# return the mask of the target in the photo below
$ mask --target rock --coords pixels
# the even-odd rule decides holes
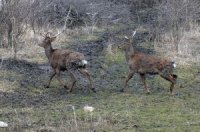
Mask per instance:
[[[88,106],[84,106],[84,111],[87,112],[92,112],[94,109],[94,107],[90,106],[86,105]]]
[[[2,121],[0,121],[0,128],[8,127],[8,124]]]

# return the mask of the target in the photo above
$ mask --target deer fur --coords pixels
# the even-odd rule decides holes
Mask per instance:
[[[128,76],[125,81],[125,83],[124,87],[120,90],[122,93],[127,86],[128,81],[132,78],[135,73],[138,73],[140,76],[144,84],[145,92],[148,93],[150,92],[146,82],[146,74],[154,75],[157,74],[159,75],[166,80],[170,82],[171,82],[170,90],[171,94],[174,94],[174,87],[176,83],[177,77],[177,75],[173,74],[173,70],[176,66],[177,65],[173,62],[166,59],[159,58],[155,56],[153,56],[138,52],[135,51],[135,45],[132,45],[133,41],[133,36],[134,36],[136,32],[134,32],[132,38],[124,37],[129,40],[128,41],[128,42],[122,45],[118,46],[119,48],[124,50],[125,52],[126,61],[127,61],[129,67],[129,71]]]
[[[55,37],[50,37],[49,33],[47,33],[44,37],[44,39],[41,44],[38,45],[42,47],[45,49],[45,53],[53,70],[53,74],[50,77],[50,79],[46,87],[49,88],[51,81],[56,74],[57,76],[57,78],[64,88],[68,89],[68,92],[72,92],[72,90],[76,82],[76,77],[75,79],[74,71],[77,70],[82,74],[89,80],[90,84],[90,88],[94,93],[95,91],[94,87],[93,89],[93,84],[91,76],[87,69],[86,70],[87,62],[83,54],[78,52],[73,51],[66,49],[53,49],[51,43],[57,38]],[[66,71],[68,72],[70,77],[71,77],[72,83],[70,88],[67,87],[64,83],[60,76],[61,72],[62,71]]]

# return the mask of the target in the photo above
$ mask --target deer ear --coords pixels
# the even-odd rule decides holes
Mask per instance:
[[[136,33],[136,31],[133,31],[132,35],[132,39],[135,35]]]
[[[51,40],[52,43],[56,38],[57,37],[52,37]]]

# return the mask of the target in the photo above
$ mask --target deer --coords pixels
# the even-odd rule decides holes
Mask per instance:
[[[134,31],[132,35],[132,37],[129,37],[125,36],[126,41],[127,40],[124,44],[118,45],[118,48],[123,50],[125,51],[125,55],[126,61],[128,65],[129,69],[128,75],[125,80],[124,86],[121,90],[120,88],[120,92],[124,92],[124,89],[126,89],[129,80],[133,77],[135,73],[139,74],[144,85],[144,89],[145,93],[149,94],[150,92],[149,88],[147,86],[146,80],[146,76],[147,74],[152,75],[158,75],[168,81],[171,82],[170,91],[173,96],[175,93],[175,86],[177,78],[177,74],[173,74],[173,70],[176,66],[175,62],[168,60],[164,58],[160,58],[156,56],[150,55],[144,53],[138,52],[135,50],[135,46],[133,43],[133,39],[136,33],[136,31]]]
[[[94,87],[93,86],[93,81],[91,76],[89,72],[86,67],[88,63],[84,56],[84,54],[79,52],[74,51],[67,49],[53,49],[51,43],[56,39],[59,34],[55,36],[50,36],[50,32],[47,32],[46,35],[44,35],[40,34],[44,37],[44,39],[39,45],[39,46],[44,48],[46,56],[52,68],[53,72],[53,73],[50,77],[48,84],[44,87],[49,88],[50,86],[50,84],[54,76],[57,76],[57,78],[60,83],[68,92],[72,92],[72,90],[74,86],[77,81],[74,74],[75,71],[78,71],[88,79],[89,83],[89,88],[94,92],[96,92]],[[61,77],[61,72],[65,72],[63,71],[68,71],[66,72],[70,74],[69,75],[72,81],[71,87],[67,87],[64,83]]]

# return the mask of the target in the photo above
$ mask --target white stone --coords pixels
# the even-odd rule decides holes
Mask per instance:
[[[84,106],[84,111],[87,112],[92,112],[94,109],[94,107],[90,106],[86,105],[88,106]]]
[[[8,124],[2,121],[0,121],[0,128],[8,127]]]

